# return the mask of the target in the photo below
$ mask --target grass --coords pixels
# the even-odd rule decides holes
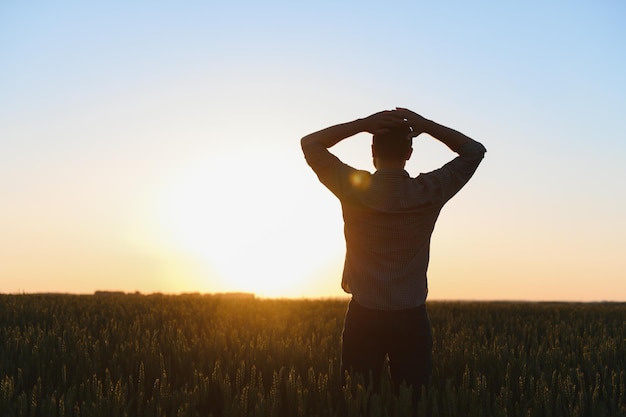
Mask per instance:
[[[96,295],[0,295],[0,416],[335,416],[343,401],[351,415],[396,416],[410,415],[412,406],[405,391],[394,395],[389,388],[376,395],[368,391],[356,376],[343,387],[339,370],[340,335],[347,302],[336,300],[274,300],[193,295],[100,294]],[[434,351],[435,365],[432,390],[416,408],[420,416],[626,416],[626,303],[563,303],[430,302],[429,309],[435,341]]]

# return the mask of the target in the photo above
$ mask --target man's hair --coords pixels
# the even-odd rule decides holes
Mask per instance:
[[[373,145],[374,151],[377,157],[385,159],[393,159],[398,160],[405,159],[412,146],[412,130],[409,126],[390,129],[387,132],[373,135]]]

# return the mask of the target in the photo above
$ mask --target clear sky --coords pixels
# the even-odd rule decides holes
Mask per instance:
[[[473,179],[443,210],[433,238],[429,275],[430,299],[626,301],[626,53],[626,5],[623,1],[501,2],[199,2],[186,1],[26,2],[0,1],[0,292],[89,292],[111,290],[170,293],[248,291],[264,296],[341,297],[340,277],[344,251],[340,206],[303,161],[298,139],[313,131],[400,105],[482,141],[489,151]],[[426,135],[418,137],[408,171],[413,175],[435,169],[455,156],[441,144]],[[372,170],[368,135],[359,135],[331,149],[354,167]]]

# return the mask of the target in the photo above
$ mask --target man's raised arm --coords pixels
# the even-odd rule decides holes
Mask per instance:
[[[353,121],[332,126],[310,134],[301,139],[301,145],[303,149],[313,145],[321,146],[327,149],[333,146],[342,140],[362,132],[368,132],[373,134],[379,132],[383,132],[387,129],[407,124],[405,118],[399,110],[388,110],[376,113],[365,118],[359,119]]]

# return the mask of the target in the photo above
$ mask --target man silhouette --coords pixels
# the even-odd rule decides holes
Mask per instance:
[[[428,291],[427,278],[431,235],[441,209],[469,180],[479,165],[486,151],[482,144],[457,131],[429,120],[405,108],[396,108],[318,131],[302,138],[301,145],[307,162],[324,185],[340,200],[343,214],[346,249],[341,288],[352,295],[345,318],[342,340],[341,370],[361,373],[367,379],[370,372],[377,387],[386,358],[395,388],[404,383],[412,387],[414,400],[418,400],[423,387],[428,388],[432,372],[432,333],[425,305]],[[459,156],[438,169],[413,178],[403,169],[412,152],[412,139],[424,132],[446,145]],[[350,167],[327,150],[336,143],[362,132],[373,133],[372,154],[375,170],[374,174]]]

